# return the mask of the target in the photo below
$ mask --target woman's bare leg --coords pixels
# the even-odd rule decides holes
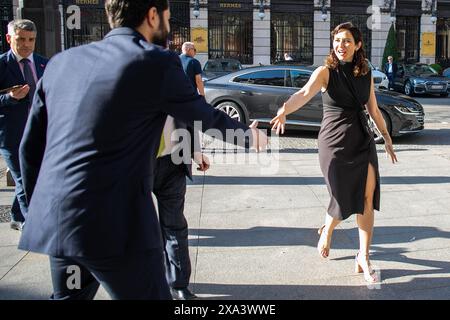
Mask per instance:
[[[357,222],[359,230],[359,236],[360,250],[358,256],[358,260],[364,270],[369,270],[369,251],[373,236],[374,216],[373,199],[376,186],[376,179],[375,170],[371,164],[369,164],[366,185],[365,193],[364,210],[363,214],[357,214]],[[368,276],[365,273],[366,281]]]
[[[326,216],[326,220],[325,224],[319,231],[321,234],[318,245],[318,250],[320,254],[323,258],[327,258],[329,254],[331,244],[332,234],[337,225],[341,222],[341,221],[334,218],[327,214]]]

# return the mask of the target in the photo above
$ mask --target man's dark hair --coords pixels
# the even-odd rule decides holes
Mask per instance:
[[[150,8],[155,7],[159,15],[164,11],[169,8],[169,0],[105,0],[105,8],[109,23],[111,28],[125,27],[136,28],[141,25]]]

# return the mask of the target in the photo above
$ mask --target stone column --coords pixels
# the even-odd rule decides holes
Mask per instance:
[[[377,17],[373,17],[375,23],[372,24],[372,54],[369,58],[374,66],[376,66],[382,69],[382,63],[383,55],[390,27],[391,27],[390,14],[389,10],[385,10],[384,5],[385,0],[373,0],[372,7],[373,5],[373,14],[378,15]]]
[[[254,0],[253,21],[253,65],[257,65],[261,64],[266,65],[270,65],[271,36],[270,27],[271,20],[270,9],[264,9],[265,16],[262,20],[259,16],[259,8],[260,0]],[[270,7],[270,0],[265,0],[264,2],[265,8]]]
[[[208,50],[207,52],[208,44],[208,13],[207,0],[200,0],[200,15],[196,18],[193,14],[194,4],[195,0],[191,0],[190,11],[190,17],[191,37],[191,41],[195,43],[198,48],[201,43],[201,47],[206,45],[206,51],[200,51],[197,49],[197,53],[195,57],[198,61],[199,60],[202,66],[202,68],[208,59]],[[202,31],[203,37],[197,37],[193,40],[193,30],[197,29]],[[206,29],[206,33],[204,32]]]
[[[332,0],[327,1],[327,13],[328,17],[324,22],[322,19],[322,13],[320,5],[319,0],[315,0],[314,5],[315,9],[314,10],[314,49],[313,53],[314,61],[314,65],[323,65],[324,60],[328,55],[330,51],[330,29],[331,13],[330,9]]]
[[[431,22],[431,8],[427,8],[425,0],[422,0],[422,11],[426,11],[430,10],[430,11],[426,13],[422,13],[421,17],[420,36],[420,40],[419,38],[420,43],[419,47],[420,51],[420,62],[428,64],[434,64],[436,55],[436,25]],[[431,45],[434,45],[434,54],[428,54],[422,51],[423,47],[427,47],[427,44],[423,44],[424,37],[424,33],[426,34],[432,33],[431,37],[432,37]]]

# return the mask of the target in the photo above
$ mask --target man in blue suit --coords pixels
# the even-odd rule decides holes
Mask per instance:
[[[11,221],[10,225],[12,229],[21,230],[25,219],[27,206],[22,181],[19,163],[19,146],[23,133],[37,82],[41,78],[48,60],[34,53],[36,36],[36,26],[31,20],[16,20],[8,23],[8,32],[6,39],[12,49],[0,56],[0,90],[4,91],[0,95],[0,153],[4,159],[15,182],[15,195],[11,209]],[[16,89],[7,89],[14,87]]]
[[[268,138],[260,131],[235,121],[206,103],[203,97],[196,93],[184,73],[178,55],[158,46],[166,43],[169,30],[170,11],[167,0],[105,0],[105,7],[112,31],[101,41],[67,50],[53,57],[39,83],[20,149],[20,157],[25,191],[29,204],[27,221],[18,248],[49,255],[55,299],[93,299],[100,283],[114,299],[171,299],[165,275],[160,227],[151,195],[154,167],[162,130],[168,114],[192,126],[195,120],[202,121],[203,131],[214,127],[224,134],[229,129],[249,130],[236,142],[243,146],[265,147]]]
[[[392,56],[388,56],[388,62],[385,64],[384,71],[387,76],[389,81],[388,88],[390,90],[394,90],[394,82],[398,69],[397,63],[394,62]]]

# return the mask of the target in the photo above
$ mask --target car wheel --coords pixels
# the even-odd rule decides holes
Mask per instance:
[[[405,85],[404,89],[404,93],[409,96],[413,96],[414,94],[414,90],[410,82],[408,81]]]
[[[376,126],[375,123],[371,117],[370,119],[370,124],[374,130],[375,135],[374,136],[375,143],[380,144],[381,144],[385,141],[384,140],[380,132]],[[391,135],[391,122],[390,118],[386,112],[382,110],[381,111],[382,115],[384,120],[385,121],[388,133]]]
[[[241,109],[236,103],[229,101],[224,101],[226,102],[222,102],[215,107],[217,109],[224,112],[233,119],[242,122],[244,122],[244,118],[243,113]]]

